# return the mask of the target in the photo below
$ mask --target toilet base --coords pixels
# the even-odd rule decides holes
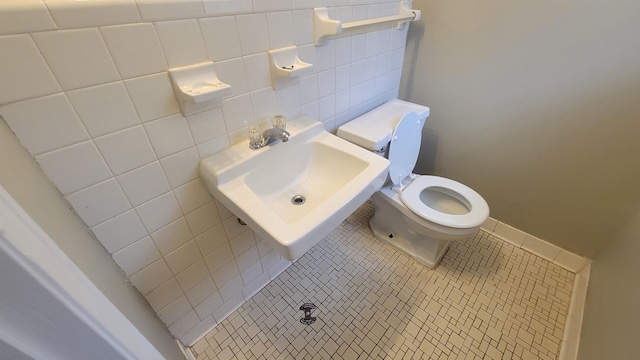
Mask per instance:
[[[450,244],[449,240],[436,239],[427,235],[418,233],[408,228],[406,222],[398,218],[398,214],[392,210],[386,212],[384,208],[377,206],[374,215],[369,224],[376,238],[391,245],[410,256],[416,261],[430,268],[435,268],[439,263],[446,253]]]

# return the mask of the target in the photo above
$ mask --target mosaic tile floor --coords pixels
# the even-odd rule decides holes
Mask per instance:
[[[368,222],[373,213],[373,206],[368,202],[322,241],[221,323],[192,347],[198,360],[235,359],[554,359],[558,357],[575,274],[492,236],[481,230],[467,240],[454,243],[436,270],[428,269],[391,247],[373,238]],[[312,325],[303,325],[298,321],[304,315],[299,306],[309,301],[318,307],[310,314],[318,318]]]

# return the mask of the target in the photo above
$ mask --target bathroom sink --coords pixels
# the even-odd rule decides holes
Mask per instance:
[[[290,134],[289,141],[285,143],[278,142],[257,150],[250,149],[247,140],[202,160],[200,166],[201,174],[208,189],[216,198],[237,216],[245,222],[283,256],[293,262],[333,230],[374,193],[380,189],[386,179],[389,163],[386,159],[325,131],[321,122],[303,116],[288,122],[287,127]]]

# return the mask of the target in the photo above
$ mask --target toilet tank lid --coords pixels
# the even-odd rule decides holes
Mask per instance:
[[[394,99],[358,117],[339,127],[337,131],[337,136],[372,151],[378,151],[387,145],[391,139],[392,134],[401,118],[406,114],[410,112],[415,112],[422,118],[427,118],[431,112],[428,107],[396,99]]]

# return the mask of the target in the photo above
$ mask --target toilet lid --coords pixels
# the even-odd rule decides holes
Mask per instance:
[[[407,112],[400,120],[397,124],[391,139],[388,158],[390,162],[389,173],[391,180],[394,185],[401,185],[403,180],[411,174],[416,164],[421,144],[422,130],[424,123],[426,119],[413,112]]]

